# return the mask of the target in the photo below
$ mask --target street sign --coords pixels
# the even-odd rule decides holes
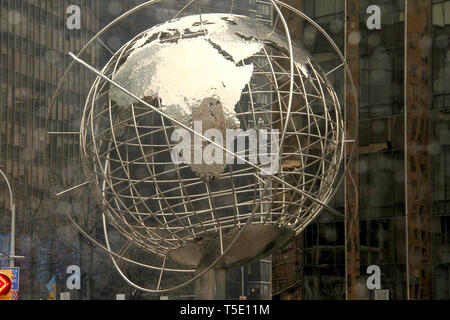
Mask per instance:
[[[8,270],[4,270],[0,271],[0,300],[12,300],[12,289],[11,291],[12,284],[12,280],[13,274],[12,276],[12,271]]]
[[[12,290],[14,291],[18,291],[19,289],[19,282],[20,268],[18,267],[5,267],[1,269],[4,270],[10,270],[12,273]]]

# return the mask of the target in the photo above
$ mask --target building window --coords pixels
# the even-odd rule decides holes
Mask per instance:
[[[257,6],[257,13],[265,18],[270,18],[271,12],[271,6],[270,4],[262,3],[258,3]]]

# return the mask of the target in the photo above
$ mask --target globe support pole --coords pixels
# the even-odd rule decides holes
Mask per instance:
[[[195,281],[194,290],[195,300],[225,300],[226,296],[226,270],[219,268],[212,268]]]

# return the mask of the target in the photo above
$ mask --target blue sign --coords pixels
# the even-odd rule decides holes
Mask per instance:
[[[18,267],[5,267],[1,269],[4,270],[11,270],[12,272],[12,288],[10,288],[14,291],[18,291],[19,289],[19,282],[20,268]]]

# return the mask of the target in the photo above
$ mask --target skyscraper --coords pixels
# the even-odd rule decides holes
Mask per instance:
[[[14,201],[16,208],[16,254],[25,256],[24,260],[16,260],[15,265],[21,268],[19,299],[45,299],[48,295],[45,286],[54,274],[60,282],[65,279],[67,264],[79,264],[79,245],[75,238],[69,241],[59,236],[67,231],[67,222],[63,222],[57,202],[52,196],[53,191],[77,180],[79,165],[79,145],[76,136],[47,135],[47,131],[73,132],[78,130],[79,112],[89,88],[89,80],[94,77],[78,67],[68,75],[68,80],[52,111],[49,106],[59,81],[70,62],[68,51],[77,52],[98,29],[98,2],[85,0],[65,1],[1,0],[0,46],[1,50],[0,67],[0,166],[7,175],[13,187]],[[0,233],[9,236],[10,220],[8,194],[3,180],[0,184],[0,213],[2,221]],[[93,49],[88,51],[84,58],[92,64],[96,64],[97,54]],[[72,16],[80,21],[80,26],[70,30],[66,20]],[[52,122],[46,127],[47,112],[53,113]]]
[[[318,22],[331,36],[345,54],[359,93],[359,144],[354,165],[342,189],[334,201],[333,206],[348,216],[345,221],[325,212],[304,233],[277,255],[274,264],[274,294],[283,299],[374,299],[375,291],[368,288],[366,282],[371,273],[368,266],[379,266],[381,286],[390,299],[449,299],[448,253],[450,246],[449,237],[448,182],[447,165],[449,89],[449,58],[448,44],[449,34],[450,1],[378,1],[374,2],[353,0],[299,0],[290,2]],[[302,23],[302,36],[308,50],[313,53],[327,72],[327,65],[333,65],[326,42],[313,32],[306,23]],[[350,103],[347,97],[341,92],[342,102]],[[380,19],[381,25],[376,27],[373,19]]]

